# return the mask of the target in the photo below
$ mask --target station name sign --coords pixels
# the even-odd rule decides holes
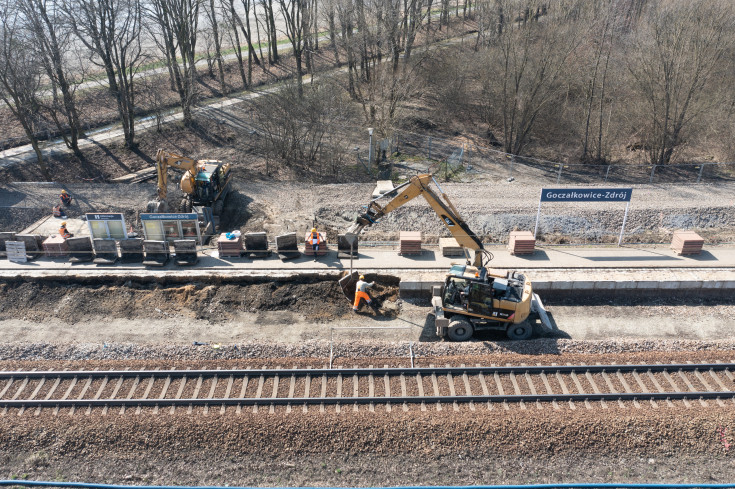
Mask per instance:
[[[197,220],[198,216],[197,213],[149,213],[151,214],[141,213],[140,216],[141,220]]]
[[[119,213],[87,213],[86,216],[87,221],[123,221],[123,214]]]
[[[543,188],[541,195],[541,202],[630,202],[632,195],[632,188],[594,188],[582,189],[576,188],[572,189],[568,188]]]

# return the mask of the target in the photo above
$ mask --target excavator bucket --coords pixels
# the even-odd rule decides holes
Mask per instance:
[[[356,284],[359,278],[359,272],[353,271],[352,273],[344,272],[344,276],[338,281],[342,289],[344,294],[352,304],[353,300],[354,301],[356,289]]]
[[[166,200],[156,200],[148,202],[146,210],[149,213],[164,213],[168,211],[168,206]]]

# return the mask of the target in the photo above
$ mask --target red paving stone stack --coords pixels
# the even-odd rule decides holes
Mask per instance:
[[[535,239],[530,231],[511,231],[509,239],[508,248],[511,254],[515,255],[524,254],[533,254],[535,250]]]
[[[59,235],[57,234],[51,236],[44,240],[42,245],[46,256],[53,257],[68,256],[69,252],[69,249],[65,239]]]
[[[408,255],[421,254],[422,252],[421,246],[422,242],[422,236],[421,232],[411,231],[400,231],[400,238],[399,255]]]
[[[321,243],[319,244],[319,248],[317,252],[317,256],[322,256],[328,254],[328,248],[327,244],[326,237],[324,233],[318,232],[319,236],[321,239]],[[307,232],[305,236],[305,249],[304,254],[308,256],[313,256],[314,254],[311,242],[311,232]]]
[[[671,247],[678,255],[697,254],[701,253],[704,241],[697,233],[687,230],[678,230],[674,232]]]
[[[218,246],[219,256],[222,257],[240,257],[243,250],[243,246],[242,237],[240,236],[234,239],[228,239],[225,233],[222,233],[219,237],[217,242]]]

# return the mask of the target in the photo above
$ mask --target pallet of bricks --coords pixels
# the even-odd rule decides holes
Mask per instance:
[[[317,256],[322,256],[328,254],[328,248],[326,240],[324,233],[319,232],[320,241],[319,248],[317,251]],[[311,241],[311,232],[307,232],[305,236],[305,247],[304,254],[308,256],[313,256],[314,253]]]
[[[414,255],[422,253],[421,245],[422,243],[422,236],[421,232],[409,231],[401,231],[400,236],[399,255]]]
[[[217,240],[219,256],[222,257],[240,257],[243,250],[243,244],[241,235],[232,236],[233,239],[229,239],[226,233],[222,233]]]
[[[535,250],[535,239],[533,235],[530,231],[511,231],[509,238],[508,249],[512,255],[527,254],[533,254]]]
[[[678,255],[697,254],[701,253],[704,241],[697,233],[687,230],[679,230],[674,232],[671,247]]]

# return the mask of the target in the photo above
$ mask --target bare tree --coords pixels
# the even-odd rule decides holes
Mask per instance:
[[[197,96],[197,77],[195,61],[198,28],[199,12],[202,0],[150,0],[149,16],[153,21],[154,25],[150,27],[152,34],[160,39],[159,44],[164,47],[170,73],[173,79],[173,85],[178,93],[183,114],[183,121],[185,126],[189,126],[193,123],[192,108]]]
[[[80,41],[95,55],[90,59],[98,66],[104,68],[110,91],[115,98],[123,129],[126,145],[131,149],[135,144],[135,119],[136,103],[135,76],[145,58],[143,54],[141,42],[142,28],[142,8],[140,0],[66,0],[63,6],[68,21]]]
[[[628,66],[636,88],[644,101],[648,121],[644,127],[644,136],[650,163],[655,164],[669,163],[686,130],[705,113],[707,109],[719,101],[707,98],[707,87],[718,80],[718,69],[722,60],[732,52],[735,21],[731,4],[717,0],[694,0],[686,2],[665,3],[658,5],[650,5],[637,31]],[[721,83],[729,83],[729,77],[722,76]]]
[[[285,29],[286,34],[292,46],[292,51],[296,64],[296,73],[298,92],[300,96],[303,92],[303,57],[305,42],[306,25],[310,15],[308,11],[309,5],[307,0],[278,0],[281,11],[284,17]]]
[[[0,12],[0,97],[8,107],[21,125],[34,150],[41,173],[46,180],[52,180],[49,171],[39,146],[39,142],[34,128],[40,105],[38,98],[41,82],[42,70],[36,61],[32,47],[32,36],[22,29],[18,11],[9,7],[8,3],[3,2]]]
[[[78,64],[73,67],[65,55],[76,51],[72,48],[70,30],[66,28],[63,19],[63,14],[59,0],[18,0],[15,4],[20,11],[30,33],[33,37],[32,49],[36,52],[37,59],[43,67],[51,85],[52,104],[47,108],[66,144],[76,155],[81,156],[78,144],[81,133],[80,120],[76,106],[75,93],[80,77],[73,75],[82,73],[81,58],[73,61]]]
[[[494,117],[498,114],[503,130],[505,151],[514,154],[522,154],[535,123],[542,111],[551,109],[552,105],[564,91],[564,87],[560,82],[564,67],[581,41],[581,26],[568,15],[576,9],[579,0],[557,0],[549,10],[555,18],[541,22],[524,22],[526,10],[535,3],[520,4],[512,0],[497,0],[508,19],[519,19],[513,23],[507,23],[495,41],[488,46],[489,59],[487,63],[490,73],[486,80],[486,100]]]
[[[335,176],[338,170],[336,163],[342,161],[345,154],[344,133],[342,129],[351,116],[348,102],[343,92],[335,82],[326,78],[300,88],[293,80],[286,82],[278,92],[260,98],[255,108],[255,112],[259,130],[263,135],[264,148],[269,158],[280,162],[288,169],[302,174],[323,176],[329,173]]]
[[[222,44],[219,29],[219,19],[217,13],[217,9],[215,5],[215,0],[209,0],[209,2],[204,4],[204,9],[207,15],[212,31],[212,39],[215,52],[214,53],[214,58],[217,64],[218,76],[220,87],[220,91],[223,95],[226,91],[224,69],[224,64],[221,49]]]

